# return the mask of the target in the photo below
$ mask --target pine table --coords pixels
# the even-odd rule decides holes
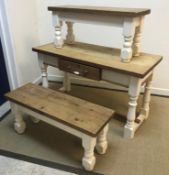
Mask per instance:
[[[158,55],[154,55],[145,53],[140,53],[140,56],[134,57],[130,63],[124,63],[120,61],[120,50],[111,48],[88,44],[76,42],[72,45],[66,44],[61,48],[56,48],[53,43],[51,43],[33,48],[33,52],[34,51],[38,53],[38,59],[42,74],[42,78],[43,86],[48,88],[47,69],[48,65],[56,67],[65,72],[64,87],[65,91],[70,91],[71,87],[71,83],[69,78],[69,74],[73,74],[79,76],[95,80],[99,82],[101,80],[120,85],[124,87],[128,87],[128,92],[129,96],[128,107],[127,121],[124,127],[124,138],[133,138],[136,131],[143,122],[148,117],[149,113],[150,94],[153,72],[156,67],[160,62],[162,60],[162,56]],[[139,96],[141,87],[141,86],[145,86],[142,105],[139,116],[136,118],[136,112],[137,100]]]

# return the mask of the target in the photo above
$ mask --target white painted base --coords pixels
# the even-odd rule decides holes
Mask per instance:
[[[82,139],[82,145],[84,149],[84,155],[82,159],[82,164],[85,170],[90,171],[92,171],[96,162],[96,159],[94,155],[94,150],[96,145],[96,141],[97,139],[97,144],[99,148],[98,150],[101,154],[105,153],[105,152],[107,148],[107,138],[108,128],[108,124],[104,127],[98,136],[93,137],[82,132],[71,127],[61,123],[46,116],[35,112],[27,108],[17,104],[11,102],[11,105],[12,111],[15,117],[14,128],[17,133],[20,134],[24,133],[25,129],[26,129],[26,125],[24,121],[23,116],[22,114],[25,113],[31,116],[35,116],[34,117],[30,117],[36,122],[40,120],[41,120],[71,134],[76,136]]]
[[[104,88],[112,90],[125,90],[127,93],[127,88],[122,87],[115,84],[104,82],[105,81],[100,81],[99,83],[96,81],[84,78],[78,77],[73,76],[72,78],[71,76],[71,83],[72,83],[80,85],[95,87]],[[158,95],[166,96],[169,97],[169,89],[159,88],[155,87],[151,87],[151,94]],[[59,82],[63,82],[64,77],[61,75],[48,75],[48,80],[50,81]],[[33,81],[33,83],[38,84],[39,84],[43,81],[41,81],[41,77],[38,77],[37,79]],[[142,89],[141,92],[143,91]]]

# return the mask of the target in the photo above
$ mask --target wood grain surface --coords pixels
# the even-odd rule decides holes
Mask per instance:
[[[69,95],[56,91],[39,86],[31,84],[28,84],[18,89],[8,93],[5,95],[7,99],[20,105],[28,108],[36,112],[44,115],[51,118],[52,119],[62,123],[78,130],[92,136],[96,136],[107,123],[109,122],[113,115],[114,111],[105,107],[100,106],[78,98]]]
[[[142,78],[148,74],[162,59],[162,56],[158,55],[149,54],[145,53],[141,53],[139,57],[133,57],[132,61],[129,63],[125,63],[121,62],[120,54],[120,50],[107,47],[99,46],[95,45],[76,42],[75,44],[71,45],[66,44],[61,48],[55,48],[54,44],[52,43],[41,46],[35,47],[34,46],[33,51],[34,51],[48,55],[56,56],[57,58],[75,62],[95,67],[114,71],[115,72],[123,73],[129,75],[131,75],[137,77]]]
[[[74,6],[68,5],[70,6],[58,6],[48,7],[49,12],[50,11],[65,12],[70,12],[85,13],[89,14],[106,15],[122,16],[129,17],[134,17],[141,16],[145,15],[150,14],[151,10],[150,9],[138,8],[129,8],[111,7],[107,7],[89,6]]]

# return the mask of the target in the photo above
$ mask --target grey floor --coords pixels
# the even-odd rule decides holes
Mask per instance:
[[[3,175],[77,175],[72,173],[71,173],[47,167],[31,163],[24,161],[11,158],[6,157],[4,156],[0,156],[0,174]]]
[[[109,142],[109,147],[107,153],[101,156],[96,154],[97,162],[94,171],[110,175],[163,175],[169,175],[169,102],[169,98],[156,97],[152,97],[150,115],[148,119],[140,128],[137,132],[134,139],[130,140],[125,139],[122,137],[123,133],[124,119],[123,121],[119,115],[111,121],[108,138]],[[30,121],[28,116],[24,116],[27,123],[27,131],[22,135],[16,134],[13,130],[13,117],[10,113],[0,124],[0,149],[8,150],[38,158],[49,160],[54,162],[61,163],[75,167],[81,168],[81,159],[83,154],[83,150],[81,146],[81,140],[49,125],[42,122],[38,124],[32,124]],[[127,110],[127,102],[128,98],[127,93],[93,88],[77,86],[73,86],[71,94],[82,98],[114,109],[121,115],[125,115]],[[59,87],[52,83],[49,85],[54,89]]]

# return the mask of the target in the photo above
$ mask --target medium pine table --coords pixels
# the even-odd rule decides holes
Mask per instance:
[[[67,34],[65,42],[70,44],[74,43],[75,39],[75,35],[73,31],[73,23],[84,23],[91,24],[104,25],[122,28],[123,34],[124,39],[123,46],[119,55],[122,62],[130,62],[133,56],[140,56],[140,50],[141,36],[143,27],[144,17],[151,13],[150,9],[136,8],[128,8],[110,7],[88,6],[74,6],[68,5],[70,6],[58,6],[48,7],[48,10],[52,12],[53,25],[55,29],[55,35],[54,40],[55,46],[59,48],[62,47],[64,43],[62,35],[62,26],[65,21],[67,25]],[[100,34],[104,36],[104,32]],[[112,30],[113,33],[113,27]]]
[[[60,69],[65,72],[64,87],[65,91],[70,91],[71,83],[69,78],[69,74],[74,74],[83,77],[98,81],[105,81],[123,86],[124,87],[128,87],[128,91],[129,97],[128,106],[127,121],[124,127],[124,138],[133,138],[136,131],[143,122],[148,117],[149,113],[150,94],[153,72],[156,67],[160,62],[162,60],[162,56],[158,55],[154,55],[145,53],[140,53],[140,56],[134,57],[130,63],[124,63],[120,61],[120,50],[111,48],[77,42],[72,45],[66,44],[61,48],[56,48],[53,43],[51,43],[33,48],[33,52],[34,51],[38,53],[38,59],[42,74],[42,82],[44,87],[48,87],[47,68],[49,65]],[[137,100],[139,96],[141,87],[143,84],[145,88],[144,92],[142,105],[139,116],[136,117],[136,112]]]

